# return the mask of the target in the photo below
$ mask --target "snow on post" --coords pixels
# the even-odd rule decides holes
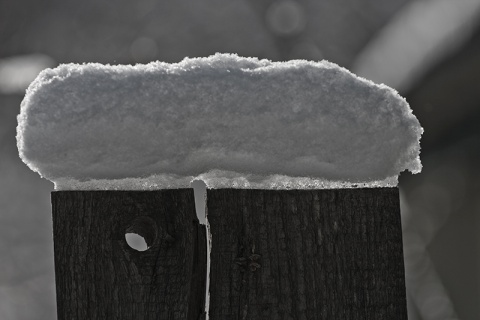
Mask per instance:
[[[255,319],[407,319],[399,198],[398,175],[406,170],[417,174],[421,169],[419,141],[423,130],[407,103],[395,90],[358,77],[333,63],[304,61],[274,62],[228,54],[217,54],[206,58],[188,58],[173,64],[154,62],[146,65],[114,66],[95,64],[68,64],[43,71],[29,87],[18,117],[17,139],[20,156],[31,169],[55,183],[55,190],[52,194],[58,317],[93,319],[171,318],[192,320]],[[209,237],[205,226],[196,219],[193,190],[189,187],[193,180],[203,180],[207,184],[206,201]],[[123,237],[128,233],[141,235],[146,241],[147,250],[140,252],[129,246]]]
[[[205,58],[188,58],[173,64],[158,62],[142,65],[67,64],[43,71],[29,87],[18,117],[17,141],[21,158],[33,170],[55,183],[56,190],[141,189],[187,188],[192,180],[201,179],[211,188],[309,189],[396,186],[398,174],[406,169],[417,174],[421,169],[419,140],[423,130],[407,103],[395,90],[358,77],[333,63],[304,61],[274,62],[228,54],[218,54]]]

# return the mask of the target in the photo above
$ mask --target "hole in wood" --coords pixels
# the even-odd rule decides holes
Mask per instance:
[[[150,218],[145,216],[141,216],[134,219],[130,225],[125,231],[125,238],[128,245],[133,249],[140,251],[145,251],[149,249],[153,244],[157,236],[157,229],[156,224],[154,220]]]
[[[137,234],[133,233],[126,233],[125,236],[126,241],[129,246],[133,249],[134,249],[138,251],[145,251],[149,248],[146,243],[145,239],[141,236]]]

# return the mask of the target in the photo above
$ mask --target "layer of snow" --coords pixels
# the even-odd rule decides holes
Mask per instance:
[[[205,58],[187,58],[176,64],[155,62],[145,65],[134,65],[68,64],[43,71],[29,87],[18,117],[17,140],[20,156],[29,167],[55,183],[57,190],[78,189],[151,189],[188,187],[193,179],[203,179],[209,188],[231,187],[244,188],[333,188],[396,185],[398,175],[405,169],[417,174],[421,169],[419,141],[423,130],[407,103],[395,90],[358,77],[333,63],[304,61],[274,62],[225,54],[218,54]]]

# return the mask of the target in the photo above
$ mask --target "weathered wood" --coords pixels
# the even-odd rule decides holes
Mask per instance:
[[[180,319],[197,320],[204,310],[206,265],[206,246],[205,227],[198,224],[195,210],[193,190],[188,189],[153,191],[61,191],[52,193],[54,244],[58,319],[103,319]],[[142,252],[130,248],[125,239],[125,232],[137,233],[143,236],[150,248]]]
[[[212,237],[210,287],[210,320],[263,319],[322,319],[407,320],[399,197],[398,188],[370,189],[314,190],[289,190],[285,191],[220,189],[207,191],[207,207]]]

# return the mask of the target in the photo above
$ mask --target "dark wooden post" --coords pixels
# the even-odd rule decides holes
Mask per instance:
[[[217,189],[207,191],[207,207],[212,237],[210,285],[210,320],[290,319],[395,320],[407,320],[399,197],[398,188],[378,188],[372,189],[311,190],[294,190],[288,191],[260,190]]]
[[[55,265],[56,279],[58,319],[80,319],[84,320],[99,319],[179,319],[198,320],[205,307],[206,247],[205,227],[198,224],[195,209],[193,189],[152,191],[61,191],[52,193]],[[141,252],[129,247],[125,239],[126,232],[136,233],[144,237],[149,247],[146,251]]]

